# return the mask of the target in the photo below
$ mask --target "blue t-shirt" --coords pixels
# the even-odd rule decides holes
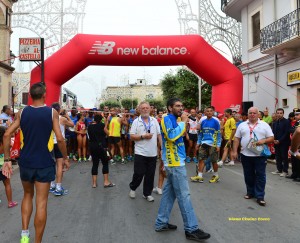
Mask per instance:
[[[210,146],[216,147],[220,147],[221,145],[221,141],[220,124],[216,119],[212,118],[208,119],[206,119],[202,121],[201,126],[201,128],[199,132],[197,144],[206,144]]]

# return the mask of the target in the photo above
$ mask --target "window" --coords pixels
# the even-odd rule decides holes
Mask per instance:
[[[288,107],[288,99],[286,98],[284,99],[282,99],[282,106],[284,107]]]
[[[260,12],[255,13],[252,17],[252,45],[253,47],[259,45],[260,43]]]

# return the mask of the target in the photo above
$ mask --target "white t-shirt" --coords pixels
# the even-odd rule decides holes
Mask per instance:
[[[259,140],[274,136],[274,135],[270,127],[266,122],[259,120],[258,121],[256,126],[252,125],[249,124],[249,120],[245,121],[247,122],[244,122],[239,125],[235,134],[235,137],[240,138],[241,138],[241,153],[246,156],[254,157],[258,156],[256,154],[246,148],[250,140],[255,135],[250,135],[250,127],[252,128],[254,127],[253,131],[258,139]]]
[[[159,124],[155,118],[151,117],[148,118],[150,118],[150,122],[148,124],[144,123],[140,115],[139,117],[134,120],[131,127],[130,132],[130,134],[144,135],[149,132],[148,131],[150,127],[150,133],[153,134],[152,138],[150,139],[145,139],[137,141],[135,141],[135,154],[141,155],[147,157],[152,157],[157,156],[157,134],[161,134]]]

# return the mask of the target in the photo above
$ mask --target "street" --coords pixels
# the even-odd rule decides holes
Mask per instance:
[[[49,193],[48,212],[48,218],[43,240],[44,243],[54,242],[59,243],[133,243],[192,242],[185,239],[183,223],[177,203],[176,201],[171,215],[170,223],[178,226],[178,230],[171,232],[162,232],[158,233],[153,230],[161,196],[154,194],[155,201],[151,203],[142,198],[142,187],[137,188],[135,200],[128,197],[130,183],[133,171],[133,162],[124,165],[118,164],[110,167],[110,180],[117,185],[112,188],[103,188],[101,168],[99,168],[98,188],[91,188],[91,162],[77,164],[72,162],[71,168],[64,176],[63,186],[69,190],[69,194],[58,198]],[[204,174],[204,184],[189,182],[192,201],[201,228],[211,234],[211,238],[206,243],[275,242],[298,243],[300,235],[300,183],[269,173],[275,170],[275,165],[271,164],[267,165],[266,207],[259,206],[254,199],[247,200],[242,197],[246,193],[241,163],[237,163],[234,167],[225,167],[218,169],[222,181],[212,185],[208,181],[212,174]],[[2,185],[0,198],[2,202],[0,206],[1,215],[0,222],[1,228],[0,243],[6,243],[19,242],[21,227],[21,207],[22,191],[18,168],[16,169],[11,180],[13,192],[13,199],[20,204],[16,207],[8,210],[3,186]],[[189,163],[187,167],[189,177],[195,174],[195,163]],[[30,223],[31,243],[34,237],[33,216]],[[157,182],[155,177],[155,187]]]

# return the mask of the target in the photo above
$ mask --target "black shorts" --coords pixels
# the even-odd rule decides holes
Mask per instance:
[[[118,137],[109,136],[108,139],[108,143],[112,144],[116,144],[120,142],[122,140],[120,139],[122,138]]]
[[[199,135],[195,134],[188,133],[189,139],[190,140],[194,142],[197,142],[198,138],[198,136]]]
[[[2,174],[2,171],[0,171],[0,181],[4,181],[8,178],[6,176]]]
[[[28,168],[20,166],[19,168],[20,170],[20,177],[22,181],[25,181],[33,183],[36,181],[39,182],[49,182],[54,181],[56,172],[55,165],[52,166],[44,168]]]
[[[58,146],[58,144],[54,144],[54,155],[56,159],[63,158],[63,156]]]

